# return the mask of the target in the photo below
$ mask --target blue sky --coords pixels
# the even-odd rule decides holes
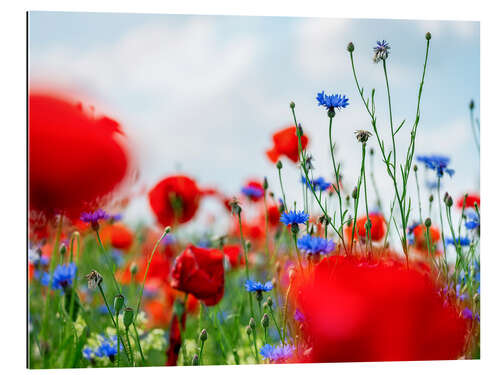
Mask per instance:
[[[421,108],[421,123],[418,131],[416,154],[438,153],[450,156],[457,175],[444,181],[444,189],[455,195],[479,189],[479,158],[474,146],[468,118],[468,103],[473,98],[479,111],[479,78],[480,50],[479,22],[297,18],[271,17],[154,15],[95,13],[32,12],[29,17],[30,61],[30,77],[33,84],[55,87],[79,93],[97,108],[118,118],[134,140],[138,152],[141,174],[139,185],[149,187],[162,177],[178,171],[194,176],[202,186],[217,186],[229,194],[237,192],[247,178],[267,176],[273,189],[278,190],[277,170],[265,157],[272,133],[293,121],[288,105],[291,99],[296,102],[298,119],[311,139],[311,151],[315,157],[316,173],[331,179],[327,140],[328,120],[325,113],[315,102],[316,92],[341,93],[349,96],[351,105],[335,117],[334,135],[339,157],[345,167],[346,183],[352,187],[359,171],[361,152],[353,134],[356,129],[370,129],[369,118],[355,89],[346,46],[351,41],[356,45],[355,58],[361,85],[368,91],[375,87],[378,123],[388,143],[388,113],[382,67],[372,62],[372,48],[376,40],[387,39],[392,46],[388,64],[395,123],[406,119],[408,123],[398,135],[399,153],[404,151],[409,138],[408,130],[415,117],[416,98],[425,52],[425,31],[432,32],[430,55]],[[287,162],[284,169],[285,186],[291,198],[301,201],[298,170]],[[152,220],[145,198],[138,198],[127,211],[127,220]],[[377,182],[386,199],[390,199],[391,186],[379,156],[374,166]],[[376,148],[375,138],[368,145]]]

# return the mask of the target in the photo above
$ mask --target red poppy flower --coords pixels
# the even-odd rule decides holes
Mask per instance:
[[[463,354],[467,331],[467,322],[459,314],[458,309],[438,294],[439,288],[430,275],[414,268],[406,269],[403,261],[370,263],[366,259],[351,257],[332,256],[323,260],[314,270],[312,277],[297,282],[297,289],[293,294],[299,309],[306,319],[302,327],[305,340],[310,344],[310,355],[305,360],[313,362],[397,361],[457,359]]]
[[[192,294],[197,298],[204,301],[207,306],[211,306],[217,304],[223,296],[224,292],[224,278],[223,255],[219,250],[198,248],[190,244],[176,259],[172,273],[171,282],[171,286],[176,289]]]
[[[424,224],[421,224],[416,226],[413,230],[415,241],[415,245],[416,249],[420,250],[426,253],[428,252],[428,248],[426,236],[426,228]],[[440,233],[438,228],[431,226],[429,229],[429,242],[431,247],[437,243],[440,239]]]
[[[186,223],[194,217],[198,209],[200,200],[203,194],[199,189],[195,181],[186,176],[180,175],[174,175],[161,180],[149,193],[149,199],[150,205],[159,223],[164,226],[171,226],[175,224],[179,224]]]
[[[270,226],[273,227],[277,226],[280,222],[280,217],[281,215],[279,209],[277,205],[270,205],[268,208],[268,221]]]
[[[473,208],[475,207],[475,203],[477,203],[478,207],[480,207],[480,196],[477,194],[469,194],[465,199],[465,208]],[[464,196],[461,197],[461,198],[457,200],[457,207],[459,208],[463,208],[464,202]]]
[[[177,366],[178,355],[182,344],[181,329],[181,325],[178,318],[176,314],[173,314],[169,338],[169,346],[165,353],[167,358],[165,366]],[[186,313],[184,313],[181,318],[182,328],[183,330],[185,326]]]
[[[384,218],[382,214],[376,213],[371,213],[369,215],[372,226],[371,229],[371,238],[373,242],[378,242],[385,238],[384,237],[386,232],[386,223]],[[366,242],[367,238],[367,235],[365,226],[367,219],[366,215],[357,220],[356,224],[356,228],[354,238],[360,238],[361,240]],[[352,234],[352,224],[345,228],[345,237],[350,241]]]
[[[228,258],[232,268],[236,268],[240,265],[244,265],[245,264],[244,255],[241,250],[241,247],[238,245],[226,245],[222,248],[224,253]]]
[[[100,235],[102,240],[104,244],[110,243],[113,248],[124,250],[128,250],[132,244],[134,239],[134,235],[132,231],[128,227],[123,224],[119,223],[114,223],[114,224],[102,227]]]
[[[120,126],[116,121],[106,116],[96,117],[84,112],[81,107],[64,98],[53,95],[31,93],[29,97],[29,200],[30,210],[43,213],[48,216],[61,212],[72,218],[78,217],[83,211],[92,211],[109,200],[111,194],[126,177],[129,168],[130,158]]]
[[[275,133],[272,138],[273,142],[273,147],[266,152],[268,157],[271,162],[276,163],[281,156],[285,156],[289,158],[294,163],[298,162],[299,158],[298,138],[296,134],[296,126],[290,126]],[[302,148],[305,149],[308,143],[308,138],[304,133],[301,138]]]

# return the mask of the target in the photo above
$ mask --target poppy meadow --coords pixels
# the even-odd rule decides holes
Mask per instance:
[[[432,34],[421,34],[421,43],[414,46],[420,57],[412,69],[418,70],[418,85],[411,94],[417,109],[402,122],[393,121],[394,99],[391,95],[390,65],[399,56],[388,40],[374,41],[373,61],[384,83],[384,92],[369,90],[370,82],[361,82],[355,41],[345,46],[343,58],[349,61],[351,84],[358,106],[336,86],[310,93],[309,105],[323,114],[323,137],[316,140],[301,121],[303,108],[294,102],[282,103],[289,115],[274,127],[266,149],[257,150],[274,169],[274,176],[247,177],[238,191],[228,193],[216,186],[207,186],[188,171],[166,173],[142,193],[155,223],[132,225],[125,221],[122,214],[137,197],[131,192],[140,172],[134,143],[115,116],[104,114],[58,91],[29,90],[28,99],[28,363],[30,368],[80,368],[395,361],[480,359],[480,195],[476,190],[452,197],[446,190],[458,168],[447,155],[421,153],[417,146],[420,122],[426,111],[421,102],[432,66]],[[335,132],[346,111],[358,111],[367,127],[351,132],[357,146],[348,152],[362,156],[359,167],[347,170],[339,160],[336,147],[344,141]],[[203,230],[182,231],[185,226],[193,223],[206,199],[220,206],[222,214],[213,217],[213,225],[223,225],[225,234],[210,236]],[[319,176],[313,166],[321,156],[310,153],[311,141],[323,144],[331,173]],[[372,164],[381,164],[392,188],[380,196]],[[294,196],[282,176],[294,175],[302,197]],[[472,133],[480,133],[473,100],[469,106]],[[388,111],[389,121],[379,121],[379,112]]]

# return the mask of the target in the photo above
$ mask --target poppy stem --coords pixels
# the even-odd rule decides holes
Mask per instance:
[[[112,266],[112,264],[106,253],[106,251],[102,243],[99,233],[98,229],[95,229],[96,236],[98,241],[99,248],[104,258],[109,272],[112,278],[115,287],[118,294],[121,294],[121,289],[116,279],[114,274],[114,270]]]
[[[238,211],[238,219],[239,223],[240,237],[241,245],[243,249],[245,258],[245,267],[246,277],[248,281],[250,279],[250,275],[248,265],[248,261],[247,246],[246,246],[244,241],[242,229],[241,213],[242,212]],[[248,292],[249,297],[249,301],[251,312],[251,317],[255,319],[253,307],[253,303],[252,296],[251,292]]]
[[[145,360],[141,345],[140,340],[140,338],[136,326],[135,322],[133,322],[133,326],[135,335],[135,339],[138,347],[142,362],[143,366],[145,364]]]
[[[362,147],[362,165],[361,172],[363,180],[364,188],[365,205],[366,211],[367,220],[366,223],[366,234],[367,238],[370,248],[370,253],[373,253],[373,248],[371,232],[372,225],[371,220],[369,215],[368,202],[367,194],[366,179],[365,161],[366,157],[366,142],[363,142]]]
[[[134,324],[135,322],[137,317],[139,313],[141,303],[143,294],[144,288],[145,283],[149,269],[151,263],[154,255],[160,243],[163,239],[170,231],[170,227],[168,226],[167,226],[160,237],[157,241],[154,247],[150,257],[148,261],[147,265],[141,286],[140,292],[137,305],[136,312],[134,316]]]

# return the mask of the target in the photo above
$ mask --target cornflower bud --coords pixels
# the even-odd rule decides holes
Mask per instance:
[[[265,312],[262,318],[261,323],[264,328],[268,328],[269,326],[269,315],[266,313]]]
[[[121,294],[119,294],[114,297],[114,309],[116,313],[119,313],[123,307],[124,305],[124,296]]]
[[[127,329],[133,322],[134,315],[134,311],[132,308],[128,307],[126,308],[125,308],[123,316],[123,321],[126,328]]]
[[[347,47],[347,51],[351,53],[353,52],[355,48],[353,43],[351,42],[350,42]]]
[[[206,341],[208,337],[208,333],[207,333],[206,329],[202,329],[202,331],[200,333],[199,337],[200,341]]]
[[[432,223],[430,218],[429,217],[425,219],[425,225],[428,229],[430,227]]]
[[[252,316],[249,321],[249,325],[248,325],[253,331],[256,327],[256,324],[254,319]]]
[[[199,358],[197,354],[194,354],[192,361],[192,365],[195,366],[199,365]]]

